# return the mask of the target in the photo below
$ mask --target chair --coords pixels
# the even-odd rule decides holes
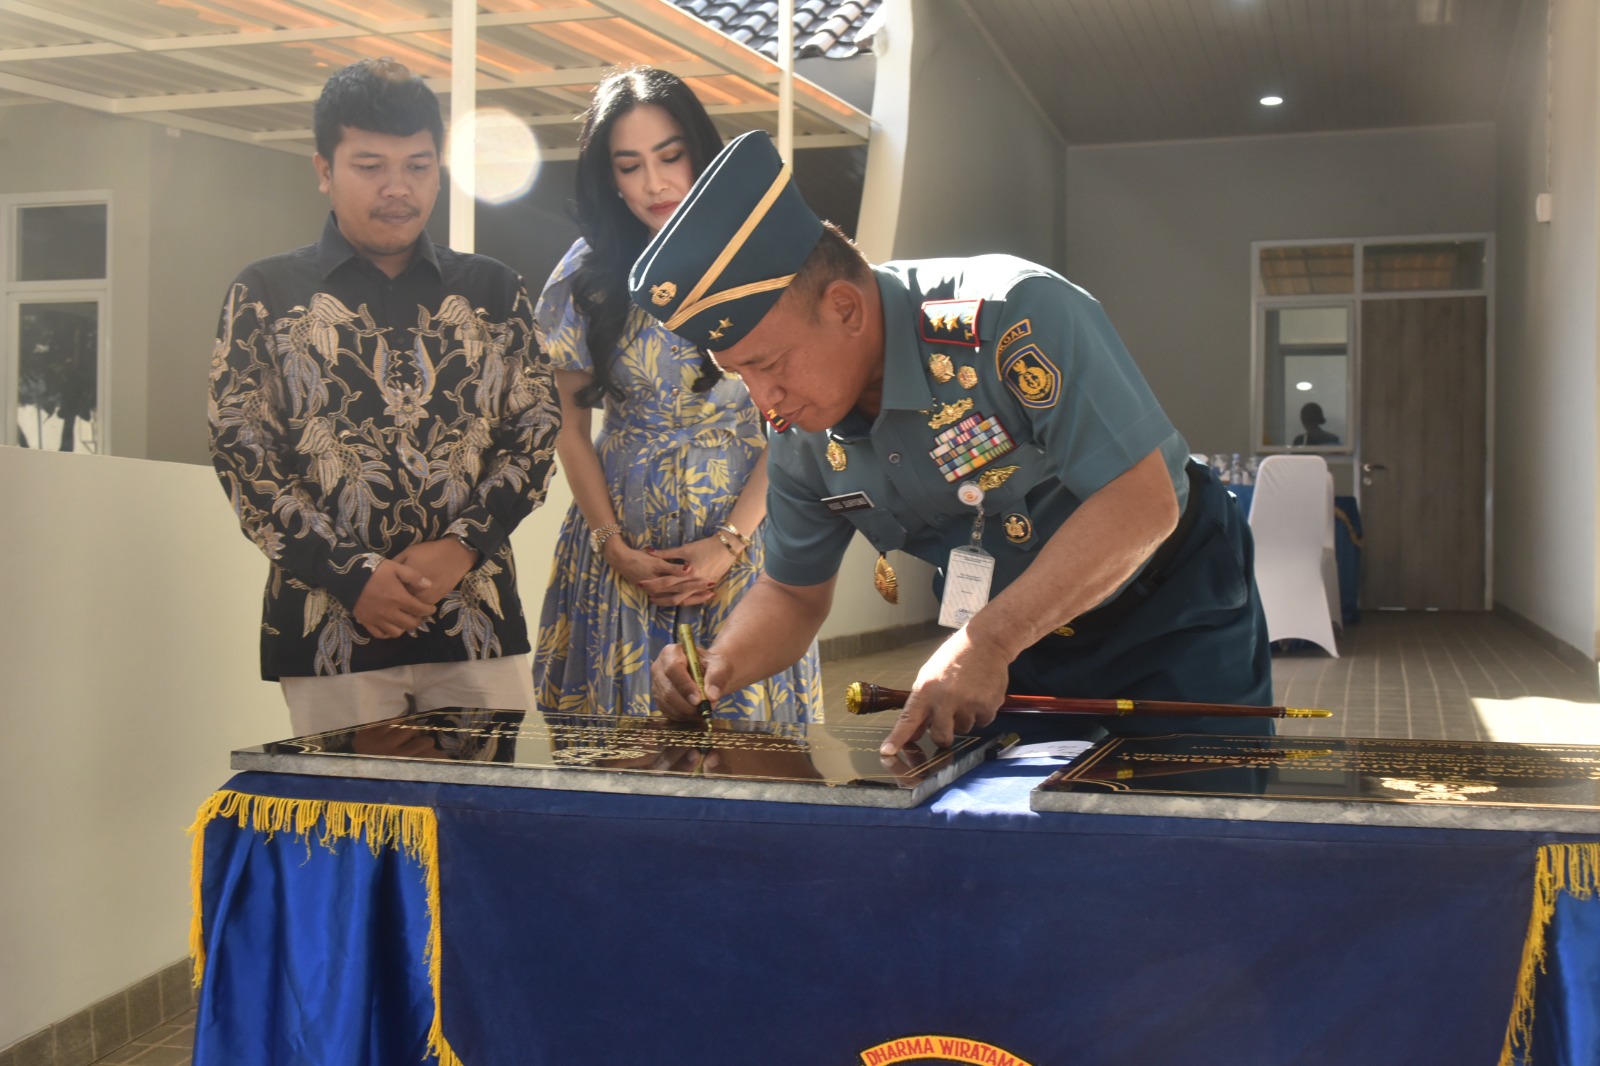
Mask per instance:
[[[1306,455],[1274,455],[1263,460],[1259,466],[1249,520],[1255,543],[1255,576],[1265,611],[1269,640],[1303,639],[1318,645],[1338,658],[1332,623],[1337,601],[1336,568],[1331,602],[1324,559],[1330,559],[1333,516],[1331,476],[1323,457]]]
[[[1333,626],[1341,631],[1344,627],[1343,609],[1339,578],[1335,540],[1335,524],[1332,519],[1335,513],[1335,489],[1332,471],[1327,474],[1327,487],[1329,520],[1325,532],[1322,560],[1322,575]]]

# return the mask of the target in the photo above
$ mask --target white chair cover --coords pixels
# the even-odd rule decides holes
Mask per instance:
[[[1334,575],[1334,599],[1331,603],[1323,558],[1331,558],[1332,530],[1332,481],[1322,456],[1300,455],[1274,455],[1263,460],[1259,467],[1249,520],[1255,543],[1255,572],[1271,640],[1302,639],[1318,644],[1336,658],[1338,654],[1332,624],[1337,602],[1336,571]]]
[[[1329,471],[1327,477],[1328,513],[1330,517],[1325,533],[1322,560],[1322,574],[1332,623],[1335,628],[1342,630],[1342,597],[1340,588],[1335,540],[1335,490],[1333,474]]]

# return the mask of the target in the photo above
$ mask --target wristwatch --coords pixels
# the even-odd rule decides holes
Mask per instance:
[[[592,529],[590,533],[591,546],[594,553],[599,554],[608,540],[613,536],[621,532],[620,523],[613,522],[596,529]]]

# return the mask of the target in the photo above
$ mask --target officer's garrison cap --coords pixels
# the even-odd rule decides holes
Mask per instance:
[[[749,334],[775,303],[824,233],[822,223],[805,202],[794,183],[791,166],[784,164],[766,132],[757,130],[731,140],[703,172],[665,226],[651,240],[632,267],[628,285],[634,302],[679,335],[714,352],[727,349]]]

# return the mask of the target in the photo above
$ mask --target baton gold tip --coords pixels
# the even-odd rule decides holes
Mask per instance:
[[[1285,708],[1285,717],[1310,718],[1321,718],[1332,717],[1333,711],[1322,709]]]
[[[862,713],[862,692],[861,683],[857,681],[848,684],[845,695],[845,705],[847,713],[857,715]]]

